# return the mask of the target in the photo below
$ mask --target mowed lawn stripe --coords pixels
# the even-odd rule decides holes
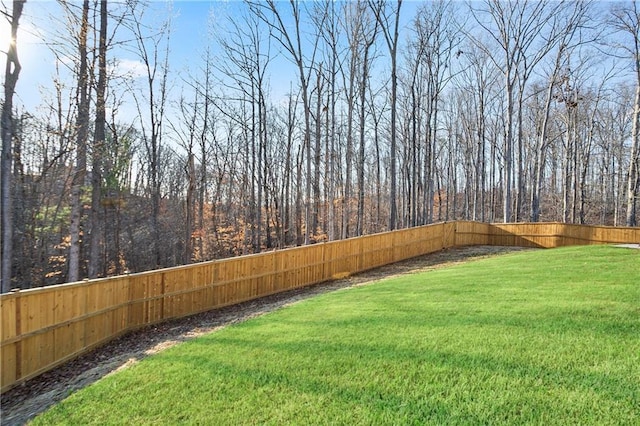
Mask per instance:
[[[588,246],[514,253],[423,273],[402,276],[317,297],[185,343],[148,358],[73,395],[36,419],[33,424],[460,424],[640,424],[640,251],[602,246]]]

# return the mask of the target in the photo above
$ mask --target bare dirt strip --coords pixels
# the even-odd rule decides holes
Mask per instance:
[[[0,425],[22,425],[77,390],[87,386],[107,375],[129,366],[146,357],[182,342],[239,322],[276,310],[282,307],[323,293],[369,283],[394,276],[437,269],[472,260],[525,249],[517,247],[474,246],[449,249],[407,260],[338,280],[289,291],[243,303],[147,327],[125,335],[43,374],[17,386],[1,395],[0,406],[1,410]]]

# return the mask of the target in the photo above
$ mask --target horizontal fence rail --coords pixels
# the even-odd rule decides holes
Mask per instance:
[[[549,248],[570,245],[621,243],[640,243],[640,228],[624,228],[572,225],[557,223],[515,224],[493,224],[464,221],[458,221],[424,226],[336,241],[153,271],[26,290],[0,295],[1,325],[1,388],[2,392],[132,330],[170,319],[182,317],[338,278],[455,246],[482,245],[517,246]]]

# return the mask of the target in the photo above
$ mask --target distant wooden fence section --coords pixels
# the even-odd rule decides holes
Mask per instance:
[[[460,221],[431,225],[306,246],[147,272],[20,291],[0,295],[1,323],[1,388],[3,392],[17,384],[42,373],[122,334],[148,325],[213,309],[341,277],[454,246],[483,245],[529,246],[547,248],[575,244],[640,243],[640,228],[625,228],[582,226],[556,223],[522,224],[493,224]]]

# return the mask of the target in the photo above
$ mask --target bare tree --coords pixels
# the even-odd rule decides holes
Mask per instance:
[[[482,43],[476,42],[475,46],[485,51],[496,67],[503,72],[505,107],[504,162],[503,222],[519,218],[524,169],[521,127],[522,114],[521,110],[522,100],[526,84],[534,68],[558,42],[564,33],[560,30],[559,19],[560,12],[566,7],[565,3],[544,1],[503,2],[499,0],[485,0],[484,5],[477,9],[471,9],[475,22],[479,25],[498,47],[497,51]],[[513,209],[513,195],[514,181],[518,179],[516,188],[517,196],[515,215]],[[516,169],[514,174],[514,157],[517,153]],[[486,22],[485,17],[488,17],[491,23]],[[469,40],[477,40],[474,36]]]
[[[292,30],[289,24],[285,22],[284,15],[278,6],[278,2],[271,0],[265,2],[250,2],[250,6],[257,16],[269,26],[272,35],[287,52],[297,68],[304,111],[304,150],[306,162],[305,209],[305,227],[304,244],[309,244],[312,230],[310,229],[311,217],[311,173],[312,169],[311,146],[311,123],[310,78],[315,62],[316,55],[319,45],[320,34],[317,32],[311,45],[311,55],[305,55],[303,48],[303,36],[301,26],[302,10],[299,2],[295,0],[290,0],[290,12],[293,23]]]
[[[77,77],[77,96],[76,100],[78,112],[76,122],[76,161],[72,185],[71,196],[70,241],[67,278],[69,282],[78,281],[80,277],[82,233],[81,224],[83,213],[83,204],[82,197],[85,184],[87,161],[87,144],[89,129],[90,99],[89,89],[90,83],[89,79],[87,45],[89,25],[89,0],[83,0],[80,27],[77,37],[79,66]]]
[[[628,165],[625,159],[627,148],[625,144],[631,134],[632,126],[628,119],[628,111],[633,109],[633,104],[635,96],[635,88],[628,85],[623,85],[616,88],[607,98],[597,113],[595,132],[596,144],[601,154],[599,164],[600,210],[600,217],[598,223],[616,226],[624,222],[625,213],[622,213],[622,207],[626,205],[626,173],[625,169]]]
[[[107,80],[107,0],[100,0],[100,21],[98,46],[98,79],[96,89],[96,112],[93,144],[92,149],[92,171],[91,178],[92,190],[91,213],[91,231],[88,273],[89,278],[98,277],[100,269],[101,225],[104,219],[100,217],[102,190],[102,152],[104,148],[105,140],[106,112],[105,103]]]
[[[23,9],[26,0],[13,0],[12,13],[2,12],[9,21],[11,29],[11,39],[8,47],[5,70],[4,86],[5,90],[1,116],[2,136],[2,151],[1,170],[2,182],[0,199],[2,204],[2,250],[0,288],[2,293],[8,292],[11,288],[12,276],[13,248],[13,223],[12,218],[13,214],[12,199],[12,141],[14,129],[13,124],[13,97],[21,69],[17,48],[17,35],[19,24]]]
[[[416,129],[416,133],[424,133],[424,142],[417,145],[424,145],[425,151],[423,155],[422,182],[420,182],[418,169],[414,178],[413,223],[418,224],[430,223],[433,219],[434,179],[437,157],[439,116],[441,108],[442,95],[448,84],[458,71],[451,71],[456,67],[453,63],[454,59],[459,59],[463,52],[458,46],[459,42],[459,24],[455,19],[455,14],[452,3],[441,0],[424,5],[419,11],[414,22],[414,27],[416,35],[416,75],[421,75],[424,85],[421,95],[425,100],[417,102],[417,115],[425,117],[420,122],[424,123],[424,130]],[[418,202],[418,192],[420,185],[423,193],[421,203]],[[422,215],[417,214],[421,205]],[[421,84],[415,81],[414,86]]]
[[[497,70],[492,64],[486,53],[479,49],[475,49],[472,45],[466,45],[458,51],[466,64],[461,72],[457,77],[457,90],[463,90],[464,96],[468,99],[466,105],[469,110],[463,113],[469,116],[468,122],[470,134],[473,139],[469,148],[475,155],[472,167],[474,177],[471,219],[485,221],[492,213],[492,209],[487,209],[487,189],[492,188],[495,181],[494,175],[496,170],[494,156],[488,154],[495,151],[487,146],[490,138],[489,127],[490,122],[489,116],[493,114],[498,94],[497,89],[499,77]]]
[[[326,203],[326,222],[325,226],[328,240],[336,240],[338,225],[336,218],[337,210],[336,202],[338,161],[337,150],[337,117],[339,97],[339,73],[344,59],[341,53],[342,27],[342,13],[344,9],[331,0],[326,0],[318,6],[318,10],[314,15],[314,21],[322,36],[326,47],[324,51],[324,60],[327,65],[325,68],[324,77],[328,84],[325,94],[324,105],[325,135],[324,188],[324,196]]]
[[[169,46],[171,23],[170,18],[157,29],[148,28],[142,22],[142,17],[136,9],[137,4],[133,3],[131,12],[132,20],[130,27],[134,40],[136,52],[143,64],[145,72],[145,88],[140,91],[133,91],[135,101],[141,120],[140,125],[147,158],[147,167],[149,178],[149,190],[151,198],[151,229],[153,245],[153,261],[158,267],[163,265],[160,222],[161,183],[163,144],[163,133],[168,91],[169,55]]]
[[[576,36],[588,17],[587,12],[587,4],[580,2],[576,2],[572,9],[568,9],[566,16],[563,16],[563,23],[559,32],[560,38],[556,48],[556,54],[548,76],[548,81],[544,92],[545,96],[542,108],[542,118],[533,151],[533,171],[530,195],[530,219],[533,223],[540,219],[540,194],[542,189],[544,158],[550,143],[548,136],[548,131],[552,100],[555,95],[559,84],[562,65],[565,61],[568,53],[584,41],[580,39],[575,40]]]
[[[400,12],[402,4],[402,0],[397,0],[396,5],[392,10],[388,10],[385,0],[370,1],[369,3],[380,25],[380,29],[385,39],[389,52],[391,63],[390,124],[390,186],[389,199],[390,207],[389,216],[389,230],[394,230],[397,226],[397,120],[397,88],[398,84],[397,71],[397,58],[399,31]]]
[[[199,117],[198,111],[202,105],[199,99],[200,93],[196,89],[192,103],[188,102],[182,94],[178,102],[178,108],[182,114],[178,118],[178,124],[169,119],[169,125],[179,140],[180,146],[186,151],[185,164],[183,165],[184,173],[184,177],[187,182],[185,205],[184,248],[184,252],[181,257],[181,263],[186,264],[191,263],[193,252],[193,239],[195,208],[196,174],[195,159],[195,146],[198,136],[198,126],[197,121]]]
[[[354,151],[354,117],[356,106],[356,91],[358,67],[358,63],[362,52],[361,49],[363,31],[362,27],[365,23],[363,17],[364,9],[361,3],[345,4],[345,19],[343,23],[348,41],[349,65],[346,75],[342,67],[342,78],[345,83],[346,116],[345,161],[343,184],[342,211],[342,227],[341,238],[346,240],[350,235],[351,206],[352,190],[352,174]]]
[[[362,34],[363,54],[361,65],[361,73],[359,87],[359,145],[357,163],[357,181],[358,197],[357,212],[356,233],[357,237],[363,234],[365,226],[364,222],[365,204],[365,145],[366,105],[368,88],[370,83],[371,51],[376,39],[378,31],[378,23],[376,18],[371,19],[366,14],[367,9],[362,9],[363,18],[362,16],[363,23],[361,27]]]
[[[323,233],[319,227],[320,203],[321,199],[320,190],[320,183],[322,151],[322,135],[323,109],[325,78],[323,71],[323,63],[319,62],[316,72],[316,83],[314,88],[316,105],[315,111],[312,116],[315,122],[314,137],[315,142],[313,152],[313,178],[312,182],[313,202],[313,207],[311,213],[311,220],[309,226],[315,241],[317,241],[317,236]]]
[[[263,202],[268,204],[268,189],[266,183],[266,170],[268,166],[265,160],[268,138],[267,71],[271,57],[271,44],[261,25],[262,21],[257,15],[249,13],[230,21],[230,28],[223,32],[227,37],[219,36],[217,41],[223,49],[223,60],[216,67],[229,80],[221,83],[232,90],[230,101],[241,101],[242,107],[248,110],[249,120],[240,120],[238,124],[245,129],[248,136],[246,146],[248,160],[246,164],[250,175],[249,211],[248,230],[247,235],[251,242],[252,251],[260,251],[264,234],[263,230],[268,225],[263,216]],[[267,232],[266,239],[271,238]]]
[[[616,48],[623,52],[626,57],[631,59],[633,63],[634,78],[636,87],[634,104],[632,116],[632,130],[626,193],[627,202],[626,221],[627,226],[636,226],[637,222],[636,209],[640,183],[640,86],[640,10],[636,1],[631,1],[624,5],[616,5],[612,10],[612,23],[619,32],[627,37],[627,42],[616,44]]]
[[[211,134],[214,146],[216,141],[215,132],[215,120],[213,110],[210,106],[213,102],[210,100],[211,96],[211,75],[213,71],[213,61],[210,49],[207,47],[204,57],[204,81],[196,88],[201,94],[204,100],[201,112],[202,114],[202,125],[199,139],[200,155],[199,187],[198,194],[198,215],[197,232],[198,252],[199,260],[205,260],[205,222],[204,218],[208,179],[209,148],[208,144],[208,140]]]

